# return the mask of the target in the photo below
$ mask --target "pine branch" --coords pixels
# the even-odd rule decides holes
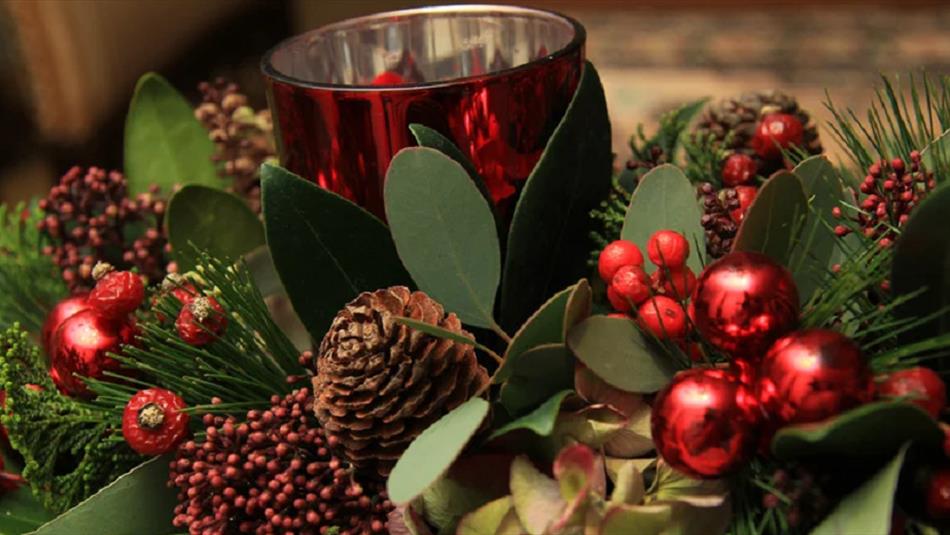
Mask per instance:
[[[683,141],[683,147],[685,154],[685,163],[684,172],[692,183],[699,183],[708,182],[718,189],[722,187],[721,172],[723,162],[728,156],[730,152],[724,148],[731,146],[734,133],[730,132],[720,143],[712,134],[704,134],[698,133]]]

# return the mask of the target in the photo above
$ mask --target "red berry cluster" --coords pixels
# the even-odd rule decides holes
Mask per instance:
[[[179,504],[175,509],[174,525],[196,535],[223,533],[286,534],[320,534],[359,535],[385,532],[387,515],[393,508],[385,493],[385,484],[374,481],[359,482],[347,464],[332,453],[336,439],[326,436],[313,415],[313,397],[309,389],[302,387],[283,398],[273,396],[271,409],[248,411],[246,421],[208,414],[203,417],[206,433],[204,443],[189,441],[179,447],[176,459],[170,463],[170,485],[179,488]]]
[[[662,230],[653,234],[647,243],[647,253],[650,261],[658,268],[649,276],[644,268],[644,258],[636,244],[625,240],[618,240],[608,244],[600,254],[598,268],[601,278],[608,284],[607,295],[611,305],[618,314],[625,315],[634,311],[640,327],[661,339],[682,340],[687,332],[686,314],[681,303],[691,295],[696,282],[696,276],[685,264],[689,254],[689,244],[684,236],[672,230]]]
[[[162,224],[166,203],[157,197],[157,187],[130,200],[127,195],[127,183],[125,177],[117,171],[108,172],[92,166],[85,172],[78,166],[70,169],[52,189],[47,197],[39,201],[39,207],[47,215],[38,225],[40,230],[51,238],[53,245],[44,247],[43,252],[51,257],[62,270],[62,275],[72,291],[87,289],[93,285],[92,269],[98,261],[106,261],[125,268],[135,268],[151,281],[159,281],[167,269],[167,241]],[[132,226],[144,224],[146,229],[140,235],[131,236]]]
[[[872,164],[860,186],[861,198],[856,198],[855,203],[861,209],[852,215],[847,215],[838,207],[833,208],[833,216],[838,219],[847,219],[851,224],[840,224],[835,227],[835,233],[839,236],[844,236],[856,230],[860,231],[866,237],[877,241],[882,248],[890,247],[897,234],[894,229],[904,225],[913,209],[931,191],[937,186],[932,172],[927,172],[923,167],[920,153],[914,150],[909,156],[909,166],[902,158],[896,158],[889,162],[883,159]]]
[[[132,449],[141,455],[158,455],[166,453],[178,446],[188,433],[188,415],[181,410],[186,406],[182,398],[170,391],[157,388],[152,388],[139,391],[131,397],[123,412],[122,425],[123,437]]]

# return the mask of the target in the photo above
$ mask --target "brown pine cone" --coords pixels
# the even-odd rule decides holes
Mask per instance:
[[[455,314],[446,315],[442,306],[422,292],[411,292],[405,287],[397,286],[386,289],[363,293],[338,313],[320,347],[314,384],[316,417],[327,432],[338,439],[343,452],[353,465],[386,476],[412,440],[433,422],[477,393],[489,380],[487,372],[477,361],[473,346],[434,337],[396,322],[393,317],[402,316],[425,322],[471,338]]]

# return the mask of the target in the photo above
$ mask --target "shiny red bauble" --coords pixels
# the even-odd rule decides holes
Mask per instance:
[[[62,393],[72,396],[84,397],[91,394],[80,377],[102,378],[105,371],[117,372],[121,370],[121,365],[108,354],[120,352],[121,345],[134,342],[135,330],[134,323],[130,320],[111,320],[100,315],[91,309],[87,309],[76,314],[65,320],[52,336],[50,344],[51,378]]]
[[[652,291],[651,287],[650,278],[641,266],[629,265],[631,266],[624,266],[617,270],[611,282],[611,287],[617,296],[635,305],[640,304],[650,296]]]
[[[722,173],[722,184],[728,187],[733,187],[746,184],[754,178],[757,172],[757,166],[753,158],[748,155],[740,153],[736,153],[729,156],[724,163]]]
[[[637,245],[627,240],[615,240],[606,246],[601,252],[598,259],[598,271],[601,278],[605,283],[610,284],[613,277],[620,268],[624,266],[642,266],[644,262],[642,253]]]
[[[836,415],[846,410],[870,401],[873,394],[872,376],[858,345],[846,336],[835,331],[819,329],[811,329],[792,333],[777,340],[759,364],[756,385],[756,395],[773,423],[780,425],[816,422]]]
[[[889,373],[877,386],[878,396],[886,398],[904,398],[925,410],[934,418],[939,418],[940,414],[947,403],[946,386],[938,374],[929,368],[921,367],[917,367]]]
[[[739,207],[730,212],[730,216],[735,223],[741,223],[744,217],[756,196],[759,190],[754,186],[738,186],[733,189],[735,189]]]
[[[734,376],[724,370],[695,368],[678,373],[671,383],[658,394],[653,405],[651,425],[653,439],[660,455],[672,467],[692,477],[705,478],[717,478],[732,472],[747,462],[755,451],[758,419],[758,405],[753,393]]]
[[[798,293],[792,275],[782,266],[765,255],[751,252],[731,252],[707,267],[698,278],[691,302],[691,316],[697,329],[707,342],[735,358],[759,360],[773,341],[792,330],[797,325],[800,309]]]
[[[762,158],[768,160],[776,160],[781,158],[783,149],[803,145],[804,128],[801,122],[796,116],[790,114],[776,113],[765,115],[761,120],[751,141],[752,149]]]
[[[659,339],[666,340],[678,340],[684,338],[687,332],[687,321],[686,313],[681,305],[675,300],[665,296],[655,296],[641,303],[638,309],[637,322],[641,329],[652,334]]]
[[[81,293],[62,300],[55,305],[47,315],[41,330],[41,344],[45,353],[49,356],[50,342],[52,337],[55,332],[64,321],[75,314],[81,311],[89,308],[86,300],[87,294]]]
[[[672,269],[678,269],[684,267],[689,254],[689,243],[683,235],[677,232],[670,230],[659,230],[650,237],[647,244],[647,253],[652,263],[657,266]]]

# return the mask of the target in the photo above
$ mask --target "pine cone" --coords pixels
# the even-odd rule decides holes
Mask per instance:
[[[360,295],[338,313],[321,344],[313,384],[317,398],[314,404],[315,413],[322,426],[338,440],[346,457],[358,468],[376,471],[380,475],[387,476],[395,462],[413,439],[433,422],[471,397],[488,382],[487,372],[477,361],[473,346],[431,336],[396,322],[393,317],[402,316],[429,323],[470,338],[454,313],[446,316],[442,306],[422,292],[411,292],[405,287],[398,286]]]
[[[801,108],[795,98],[781,92],[773,90],[764,92],[746,92],[737,99],[725,99],[715,105],[709,106],[697,124],[696,134],[709,135],[720,142],[729,141],[725,149],[747,154],[755,159],[760,175],[767,176],[780,169],[777,162],[765,162],[755,154],[750,145],[758,124],[763,116],[772,113],[784,113],[796,116],[804,127],[803,148],[811,154],[819,154],[822,150],[817,128],[806,111]]]

